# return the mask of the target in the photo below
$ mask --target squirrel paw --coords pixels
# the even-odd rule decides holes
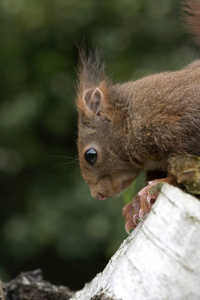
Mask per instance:
[[[140,198],[138,194],[137,194],[131,202],[126,205],[123,209],[123,213],[125,217],[126,220],[125,229],[128,234],[131,232],[129,232],[131,228],[135,228],[137,226],[139,218],[140,206]]]
[[[123,209],[123,213],[125,217],[126,221],[125,228],[126,232],[129,234],[130,229],[133,228],[133,229],[137,226],[138,222],[138,221],[142,219],[144,215],[149,213],[151,209],[152,204],[153,205],[157,198],[163,184],[167,180],[160,179],[158,180],[154,180],[149,182],[147,186],[142,189],[133,199],[131,202],[126,205]]]

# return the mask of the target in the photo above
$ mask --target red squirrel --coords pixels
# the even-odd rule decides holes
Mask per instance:
[[[181,70],[173,72],[166,72],[148,76],[141,79],[120,84],[112,84],[105,74],[105,65],[98,50],[86,55],[86,51],[80,50],[80,57],[78,93],[76,103],[79,116],[78,123],[78,147],[80,166],[83,176],[89,187],[93,197],[102,200],[117,195],[129,186],[142,170],[147,170],[147,179],[152,170],[158,170],[158,179],[154,176],[148,184],[124,209],[124,214],[126,218],[126,229],[128,233],[131,228],[136,228],[138,218],[149,212],[152,204],[157,196],[153,195],[149,198],[148,189],[157,182],[167,182],[176,185],[176,179],[170,172],[170,162],[173,157],[187,154],[200,156],[200,60],[195,61]],[[200,0],[187,0],[185,8],[187,12],[187,21],[196,38],[200,42]]]

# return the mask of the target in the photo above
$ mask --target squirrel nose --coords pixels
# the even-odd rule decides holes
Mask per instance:
[[[101,200],[105,200],[107,198],[105,196],[100,193],[97,193],[97,199]]]
[[[93,198],[100,200],[104,200],[108,197],[106,197],[102,194],[94,190],[91,190],[91,194]]]

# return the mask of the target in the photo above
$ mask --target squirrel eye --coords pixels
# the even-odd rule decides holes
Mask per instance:
[[[90,149],[85,152],[85,158],[87,162],[91,165],[94,165],[97,159],[97,151],[93,148]]]

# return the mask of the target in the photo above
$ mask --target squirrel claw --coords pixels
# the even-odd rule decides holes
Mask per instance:
[[[143,219],[142,218],[145,213],[146,212],[142,209],[140,209],[139,214],[139,219]]]
[[[137,214],[134,214],[133,217],[133,222],[135,225],[136,226],[137,226],[139,217]]]
[[[153,205],[154,204],[156,199],[157,199],[158,195],[158,193],[154,193],[156,194],[148,194],[147,197],[147,202],[151,205]]]
[[[134,225],[136,224],[132,222],[134,221],[130,220],[128,221],[127,221],[125,225],[125,229],[128,235],[129,233],[130,235],[130,229],[133,228],[133,229],[138,225]]]

